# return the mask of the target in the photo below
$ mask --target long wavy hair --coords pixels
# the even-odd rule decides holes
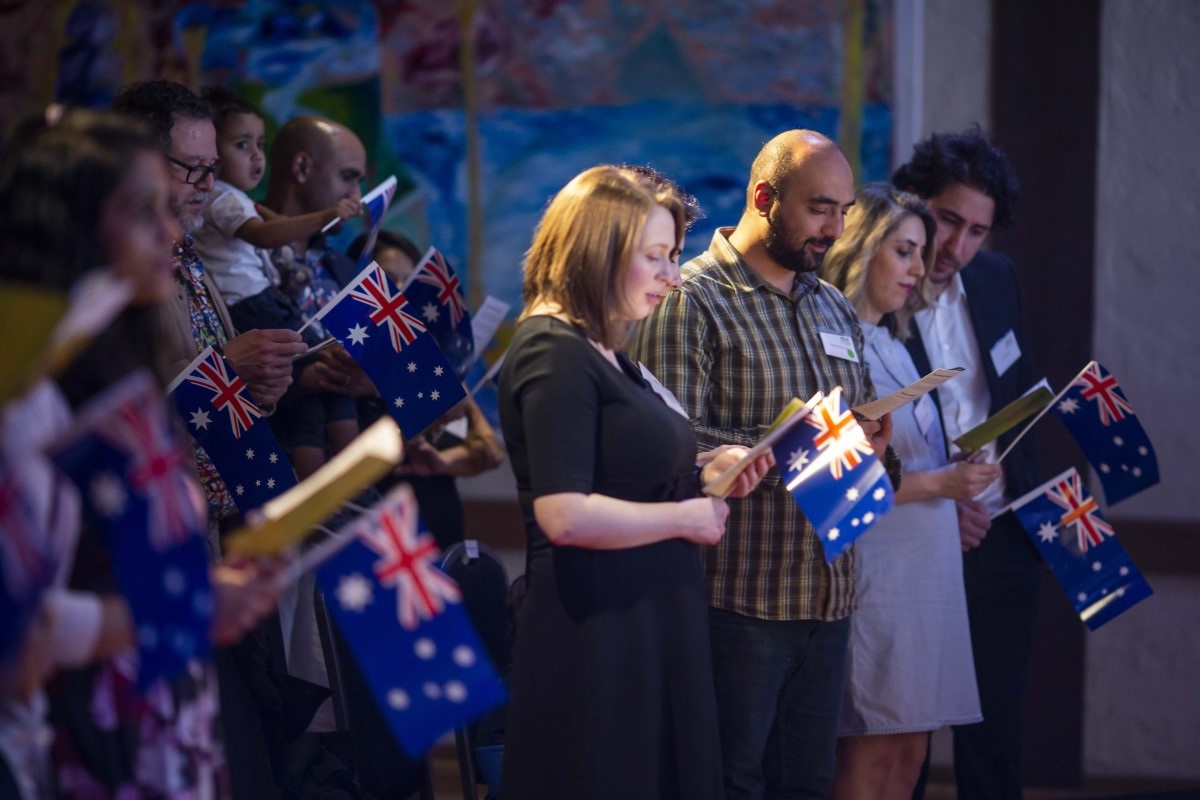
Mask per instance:
[[[897,190],[884,183],[863,185],[856,193],[856,201],[847,215],[843,234],[826,253],[821,273],[822,277],[841,291],[861,312],[864,292],[871,263],[883,242],[910,216],[921,220],[926,234],[926,242],[921,254],[927,274],[934,262],[936,221],[926,205],[916,195]],[[881,322],[895,338],[908,339],[913,314],[924,306],[924,275],[902,308],[884,315]]]

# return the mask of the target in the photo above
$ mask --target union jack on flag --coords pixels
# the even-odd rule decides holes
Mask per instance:
[[[434,287],[437,291],[436,298],[438,303],[449,309],[451,327],[458,326],[467,312],[466,305],[459,279],[453,272],[443,255],[435,248],[431,247],[413,273],[415,281]]]
[[[129,404],[119,405],[104,424],[97,428],[97,435],[128,456],[129,461],[125,478],[129,488],[144,496],[148,504],[150,541],[160,552],[189,540],[197,530],[203,530],[208,522],[197,484],[188,476],[184,450],[178,441],[169,435],[165,417],[161,413],[161,401],[153,405],[160,413],[153,414]]]
[[[261,418],[261,411],[246,395],[247,388],[244,380],[236,375],[231,375],[224,358],[208,347],[198,360],[193,362],[185,379],[190,383],[212,391],[211,405],[218,411],[227,409],[234,438],[238,438],[251,427],[254,419]]]
[[[1092,629],[1097,628],[1152,594],[1150,587],[1130,558],[1074,468],[1070,468],[1014,502],[1011,509],[1028,534],[1085,624]]]
[[[418,334],[427,330],[418,318],[404,310],[410,303],[404,294],[395,290],[381,267],[373,262],[362,277],[350,286],[348,297],[370,307],[368,319],[377,326],[387,325],[392,346],[397,353],[402,352],[403,347],[414,342]]]
[[[1048,498],[1065,511],[1059,522],[1059,526],[1072,530],[1076,533],[1078,550],[1082,553],[1088,550],[1089,544],[1093,546],[1101,544],[1106,536],[1114,535],[1113,528],[1099,515],[1099,507],[1094,498],[1087,495],[1082,486],[1080,477],[1077,472],[1072,472],[1047,491]]]
[[[359,668],[394,736],[409,756],[418,758],[445,732],[469,722],[504,699],[504,689],[460,599],[460,588],[438,568],[440,556],[429,532],[419,530],[417,506],[411,487],[401,484],[373,509],[346,528],[342,534],[357,538],[317,569],[317,580],[334,621],[355,656],[348,668]]]
[[[842,405],[839,386],[816,405],[804,419],[804,423],[818,430],[812,441],[817,451],[824,454],[829,463],[829,470],[834,480],[841,480],[844,471],[853,470],[862,463],[862,456],[874,454],[873,448],[866,438],[851,411]]]
[[[375,577],[379,584],[397,592],[397,615],[402,628],[414,631],[421,620],[429,620],[442,611],[446,602],[457,603],[461,597],[457,586],[438,566],[440,553],[432,535],[427,532],[418,532],[416,507],[410,504],[394,504],[380,509],[377,525],[364,526],[361,535],[363,542],[381,558],[375,565]]]
[[[1103,486],[1106,501],[1112,505],[1159,482],[1159,471],[1153,447],[1137,415],[1112,374],[1092,360],[1051,404],[1050,411],[1061,420],[1076,439]]]
[[[1084,369],[1076,379],[1073,385],[1081,387],[1080,395],[1083,399],[1095,402],[1101,424],[1106,426],[1124,419],[1126,413],[1133,414],[1133,408],[1120,391],[1116,379],[1093,360]]]

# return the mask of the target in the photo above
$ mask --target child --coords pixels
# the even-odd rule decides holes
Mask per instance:
[[[264,120],[253,105],[223,87],[209,87],[202,95],[214,108],[221,173],[206,201],[203,227],[194,235],[196,247],[228,305],[232,321],[239,332],[259,328],[299,328],[306,322],[294,300],[282,291],[267,251],[314,235],[332,221],[349,219],[362,213],[360,202],[344,197],[324,211],[292,217],[273,215],[265,221],[246,192],[254,189],[263,177],[265,166]],[[329,393],[292,396],[290,392],[271,424],[284,439],[298,476],[303,480],[326,461],[326,443],[332,452],[337,452],[358,434],[354,399]],[[310,346],[324,337],[318,326],[312,326]]]

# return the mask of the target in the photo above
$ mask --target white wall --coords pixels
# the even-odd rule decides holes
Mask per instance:
[[[977,122],[986,132],[990,127],[990,76],[991,0],[924,0],[923,95],[923,135],[959,131]]]
[[[1156,448],[1163,484],[1120,505],[1121,517],[1200,521],[1200,426],[1191,420],[1200,406],[1200,255],[1196,237],[1200,224],[1200,63],[1200,4],[1190,0],[1107,0],[1103,5],[1096,217],[1095,357],[1118,377]]]
[[[1102,12],[1097,174],[1094,356],[1118,377],[1155,445],[1163,483],[1113,509],[1108,516],[1195,522],[1200,537],[1200,427],[1190,420],[1200,406],[1200,280],[1196,238],[1200,223],[1200,66],[1196,50],[1200,37],[1200,4],[1189,0],[1105,0]],[[1194,669],[1200,658],[1200,577],[1147,576],[1156,596],[1086,638],[1085,774],[1200,780],[1200,691]]]

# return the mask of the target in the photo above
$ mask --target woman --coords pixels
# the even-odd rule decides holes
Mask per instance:
[[[526,521],[528,591],[517,630],[503,771],[503,796],[514,798],[712,798],[722,793],[704,588],[696,546],[719,541],[728,509],[723,501],[698,496],[699,488],[745,452],[741,447],[714,452],[702,470],[697,464],[696,443],[687,420],[661,398],[620,350],[632,323],[644,317],[679,281],[675,257],[685,228],[684,207],[675,191],[618,168],[603,166],[584,171],[564,187],[546,208],[526,257],[523,292],[526,305],[500,377],[500,417]],[[763,458],[744,474],[735,496],[749,492],[770,464]]]
[[[132,284],[130,305],[57,378],[57,388],[47,381],[3,410],[3,450],[32,478],[23,487],[38,510],[38,520],[76,528],[79,524],[78,506],[38,453],[70,423],[70,411],[133,370],[158,367],[157,341],[150,333],[154,307],[173,292],[170,243],[181,234],[169,207],[168,176],[159,143],[138,125],[113,114],[71,112],[38,131],[29,130],[7,154],[0,175],[0,279],[66,292],[87,270],[106,269]],[[58,729],[54,744],[54,777],[60,797],[213,797],[224,783],[220,745],[213,739],[217,689],[210,664],[199,664],[172,684],[155,683],[144,696],[137,693],[132,620],[116,586],[105,549],[91,531],[83,530],[71,571],[75,600],[70,617],[57,616],[50,646],[53,666],[69,668],[52,685],[51,717]],[[273,607],[275,594],[256,565],[226,563],[211,567],[216,603],[212,636],[217,644],[230,644]],[[25,774],[23,792],[47,794],[36,775]],[[22,755],[21,766],[39,761],[34,752]]]
[[[997,465],[947,461],[945,439],[935,403],[927,395],[893,413],[892,442],[906,469],[894,509],[858,542],[855,579],[857,606],[852,618],[833,798],[910,798],[925,756],[929,732],[942,726],[971,723],[981,720],[970,645],[954,499],[970,499],[1001,475]],[[904,345],[913,313],[922,306],[923,275],[932,263],[935,221],[919,198],[883,185],[867,185],[858,191],[843,234],[824,257],[823,276],[854,302],[865,334],[865,359],[880,397],[889,394],[919,378]]]

